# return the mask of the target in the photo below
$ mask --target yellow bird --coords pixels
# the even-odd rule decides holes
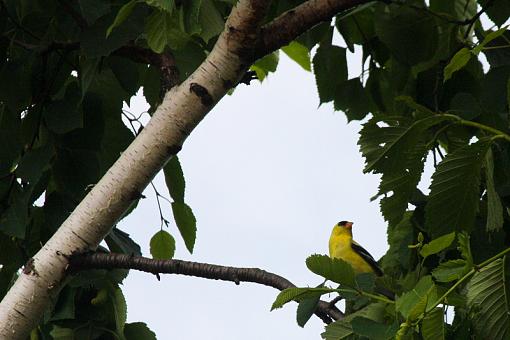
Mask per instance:
[[[375,260],[370,254],[369,252],[352,239],[352,228],[353,222],[345,221],[341,221],[334,226],[329,241],[329,252],[331,258],[338,258],[344,260],[352,266],[356,274],[370,272],[372,272],[379,276],[383,276],[383,272]]]

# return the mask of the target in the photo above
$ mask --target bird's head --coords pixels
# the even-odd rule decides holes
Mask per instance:
[[[341,228],[346,228],[344,229],[351,230],[352,228],[353,222],[347,221],[342,221],[338,222],[337,226]]]

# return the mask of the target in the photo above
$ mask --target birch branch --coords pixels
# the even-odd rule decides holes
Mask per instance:
[[[258,59],[288,44],[293,40],[314,26],[322,22],[330,21],[336,15],[341,12],[374,0],[309,0],[296,7],[285,12],[278,17],[263,26],[261,32],[261,36],[256,53]]]
[[[279,275],[256,268],[243,268],[177,260],[157,260],[139,256],[133,256],[124,254],[102,253],[95,253],[86,255],[72,256],[70,259],[70,265],[69,269],[71,272],[88,269],[134,269],[158,275],[162,273],[184,275],[216,280],[220,280],[233,282],[238,285],[242,282],[252,282],[282,290],[296,286],[292,282]],[[320,301],[316,309],[315,314],[324,322],[328,324],[335,320],[343,318],[343,313],[332,304],[322,301]]]
[[[226,23],[225,28],[208,57],[186,81],[167,92],[164,99],[145,128],[64,222],[57,231],[29,262],[0,304],[0,339],[26,339],[31,330],[37,325],[46,309],[57,297],[65,279],[65,269],[68,264],[67,257],[57,254],[72,254],[93,251],[124,212],[140,195],[143,190],[169,159],[179,151],[183,143],[190,133],[232,86],[236,84],[246,71],[261,21],[270,0],[241,0],[233,9]]]
[[[225,28],[208,57],[186,81],[167,92],[162,103],[144,129],[70,215],[51,238],[27,264],[17,280],[0,304],[0,339],[25,339],[41,318],[45,310],[57,297],[66,276],[65,268],[68,264],[68,255],[93,251],[121,216],[140,195],[143,190],[169,159],[179,151],[190,133],[231,87],[235,86],[255,59],[288,43],[309,28],[322,21],[330,19],[338,12],[363,3],[368,0],[311,0],[280,16],[261,30],[260,25],[270,1],[266,0],[240,0],[233,9],[226,23]]]

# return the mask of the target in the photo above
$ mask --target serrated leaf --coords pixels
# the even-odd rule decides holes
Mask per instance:
[[[396,300],[396,308],[398,312],[400,312],[405,319],[414,320],[421,314],[424,312],[430,300],[434,300],[436,293],[435,286],[430,275],[428,275],[421,278],[414,288],[410,291],[405,293]]]
[[[175,8],[175,4],[174,0],[143,0],[145,3],[160,10],[167,12],[168,14],[172,14],[172,13]]]
[[[455,238],[455,232],[452,232],[452,233],[444,235],[435,239],[424,245],[423,246],[420,251],[420,255],[424,258],[425,258],[431,255],[436,254],[450,246],[453,241]]]
[[[508,298],[509,294],[505,279],[507,275],[505,266],[506,256],[502,259],[498,259],[476,272],[466,286],[467,294],[467,305],[473,313],[473,324],[479,335],[484,338],[493,340],[506,339],[510,338],[510,308]]]
[[[316,254],[311,256],[306,259],[306,264],[309,270],[325,278],[334,282],[354,288],[356,283],[355,278],[354,270],[350,264],[340,259],[334,258],[333,259],[326,255],[318,255]]]
[[[293,288],[288,288],[280,292],[272,305],[271,311],[280,308],[287,303],[291,301],[301,301],[305,299],[315,298],[328,293],[335,292],[335,289],[327,288],[323,287],[309,288],[291,287]]]
[[[481,52],[485,46],[493,40],[497,38],[505,33],[508,27],[508,25],[507,25],[495,31],[489,31],[490,33],[486,35],[484,39],[480,44],[473,48],[472,53],[477,54]]]
[[[156,340],[156,336],[154,332],[150,330],[146,324],[142,322],[137,322],[135,323],[129,323],[125,325],[124,330],[124,335],[127,340],[141,340],[139,339],[148,340]]]
[[[491,140],[483,140],[476,143],[458,149],[447,155],[437,167],[435,172],[432,176],[429,198],[425,211],[425,215],[426,221],[425,226],[434,238],[452,231],[471,230],[478,208],[481,164],[480,159],[483,159],[491,143]]]
[[[320,300],[320,295],[309,298],[305,298],[299,301],[296,314],[296,319],[297,323],[300,327],[304,327],[308,321],[313,315],[315,311]]]
[[[464,47],[455,54],[452,58],[448,64],[444,69],[443,76],[443,81],[445,82],[450,79],[453,74],[463,68],[469,61],[472,55],[472,53],[469,49]]]
[[[154,234],[150,241],[150,253],[154,259],[170,259],[174,256],[175,250],[175,241],[173,237],[167,232],[163,230],[161,230]]]
[[[425,316],[422,322],[421,327],[421,332],[424,340],[441,340],[445,339],[444,313],[443,308],[438,307],[433,310]]]
[[[401,162],[399,155],[405,154],[410,152],[416,144],[420,141],[420,137],[424,138],[422,134],[432,127],[450,119],[450,118],[438,115],[434,115],[417,121],[413,123],[408,127],[392,129],[393,134],[391,139],[388,140],[374,158],[369,161],[367,156],[367,164],[364,171],[367,172],[380,169],[380,170],[384,169],[390,172],[398,166],[391,163]],[[361,140],[360,138],[360,144],[363,145]],[[364,141],[366,144],[366,137]],[[390,129],[391,127],[385,128]]]
[[[334,106],[335,110],[340,110],[344,112],[349,122],[353,120],[361,120],[368,114],[370,105],[367,95],[359,78],[353,78],[341,83],[337,89],[334,100]]]
[[[469,234],[465,232],[462,232],[458,234],[458,248],[461,253],[462,258],[465,260],[470,270],[473,265],[473,259],[471,251],[470,242],[470,238]]]
[[[467,271],[467,264],[465,260],[461,259],[454,259],[456,260],[451,260],[442,263],[437,267],[433,270],[432,275],[436,281],[441,282],[449,282],[457,280],[461,278],[463,274]]]
[[[281,48],[286,55],[293,60],[305,70],[307,71],[311,71],[310,57],[310,53],[308,49],[303,45],[293,40],[290,44]]]
[[[106,37],[108,37],[111,33],[114,28],[122,24],[127,18],[131,13],[136,5],[139,1],[140,0],[131,0],[120,8],[113,22],[108,28],[106,32]]]
[[[175,13],[172,15],[163,11],[156,11],[146,20],[145,31],[148,45],[155,53],[162,53],[166,46],[168,46],[172,49],[177,50],[181,49],[189,42],[189,36],[184,32],[180,30],[179,20]]]
[[[114,227],[105,239],[109,249],[111,252],[142,256],[142,255],[140,246],[132,239],[131,239],[130,235],[116,227]]]
[[[250,68],[251,70],[255,71],[258,79],[262,82],[268,74],[276,71],[279,60],[279,56],[278,51],[274,51],[276,52],[271,53],[256,61]]]
[[[124,326],[126,322],[127,318],[127,306],[126,301],[121,289],[118,287],[116,287],[113,294],[113,305],[114,309],[116,326],[118,334],[123,335]]]
[[[390,325],[385,324],[360,316],[356,316],[351,322],[353,332],[358,335],[365,337],[371,340],[384,340],[393,339],[398,329],[398,324],[394,323]]]
[[[487,196],[487,215],[486,230],[492,232],[500,230],[503,226],[504,221],[503,214],[503,208],[501,200],[496,190],[494,179],[494,162],[493,157],[492,150],[489,149],[486,155],[485,160],[485,173]]]
[[[175,221],[186,246],[190,253],[192,253],[194,247],[196,236],[196,220],[191,208],[187,204],[180,202],[172,202],[172,209]]]
[[[321,44],[313,58],[313,68],[320,100],[321,104],[334,100],[336,91],[343,81],[347,81],[347,75],[346,49],[338,46]]]
[[[386,305],[383,303],[372,303],[360,310],[345,316],[343,319],[334,322],[330,324],[325,327],[325,331],[321,335],[322,338],[326,340],[331,340],[348,339],[355,334],[354,333],[351,323],[352,320],[357,317],[363,317],[372,320],[376,322],[384,322],[384,317]]]
[[[214,37],[218,36],[224,29],[224,21],[220,13],[214,4],[212,0],[202,0],[199,16],[200,25],[202,29],[200,33],[200,37],[207,43]]]
[[[33,184],[37,182],[41,176],[43,172],[48,166],[49,161],[54,154],[54,150],[51,144],[47,144],[39,148],[29,149],[23,156],[20,161],[16,169],[16,174],[25,181]]]
[[[165,182],[169,191],[171,197],[174,201],[184,203],[185,187],[185,181],[181,165],[179,160],[177,156],[173,156],[163,169],[165,178]]]

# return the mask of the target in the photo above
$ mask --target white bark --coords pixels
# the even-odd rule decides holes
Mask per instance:
[[[32,259],[0,304],[0,339],[25,339],[38,322],[52,300],[56,298],[66,275],[65,270],[68,262],[64,255],[95,249],[123,213],[138,196],[162,167],[179,148],[190,133],[213,107],[240,78],[248,67],[244,47],[255,39],[261,13],[265,10],[266,1],[241,0],[233,11],[227,22],[225,31],[221,35],[213,50],[205,61],[185,82],[169,91],[146,127],[77,207],[53,236]]]

